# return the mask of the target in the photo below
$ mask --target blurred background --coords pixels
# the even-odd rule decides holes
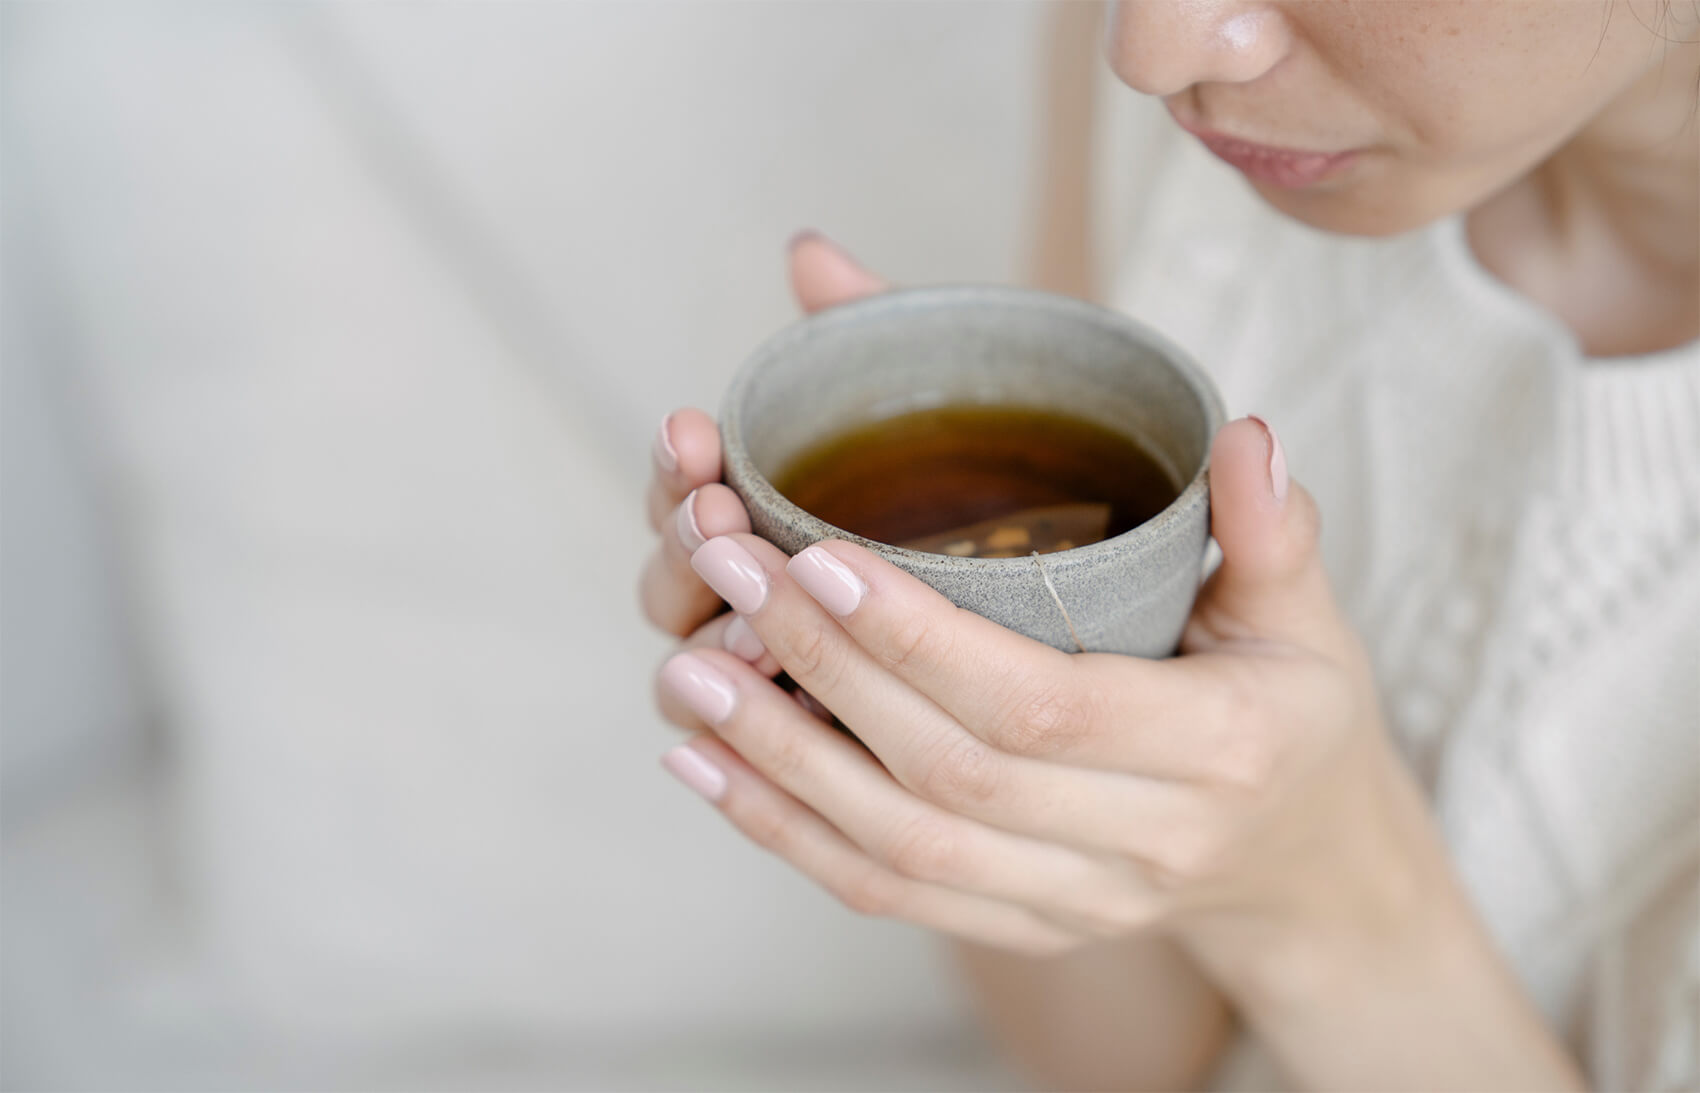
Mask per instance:
[[[902,282],[1018,279],[1031,186],[1042,7],[1023,3],[0,4],[3,451],[0,1078],[8,1088],[1012,1088],[970,1026],[938,948],[918,931],[856,917],[741,838],[655,765],[674,738],[650,708],[650,676],[668,645],[641,624],[632,588],[648,539],[639,507],[653,429],[675,405],[712,406],[746,352],[793,316],[781,265],[786,237],[814,225]]]

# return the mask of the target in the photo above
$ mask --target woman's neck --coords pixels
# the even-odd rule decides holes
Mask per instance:
[[[1492,273],[1566,323],[1590,357],[1643,355],[1700,338],[1700,117],[1700,44],[1667,44],[1663,59],[1529,175],[1468,214],[1469,240],[1479,260]]]

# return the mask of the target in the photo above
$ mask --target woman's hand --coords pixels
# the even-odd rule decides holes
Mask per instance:
[[[1457,886],[1420,794],[1387,740],[1366,655],[1333,601],[1318,553],[1316,505],[1288,476],[1279,439],[1261,420],[1240,419],[1221,430],[1211,452],[1212,529],[1225,561],[1202,590],[1176,659],[1153,661],[1103,654],[1066,655],[970,614],[862,547],[831,540],[790,557],[752,534],[735,496],[718,484],[717,437],[708,418],[683,412],[668,420],[651,507],[664,540],[644,579],[650,617],[680,634],[711,618],[724,600],[734,611],[697,629],[659,674],[661,703],[671,720],[703,732],[665,757],[669,769],[716,804],[735,825],[860,912],[894,916],[984,943],[1038,955],[1140,932],[1161,932],[1180,940],[1301,1078],[1328,1084],[1385,1084],[1391,1075],[1430,1075],[1436,1085],[1435,1039],[1479,1044],[1484,1026],[1505,1033],[1461,1074],[1496,1086],[1575,1079],[1501,965]],[[801,703],[770,680],[782,669],[811,696]],[[866,747],[848,739],[815,714],[830,709]],[[1409,1039],[1409,1025],[1425,1015],[1438,1035]],[[1438,1004],[1414,1013],[1411,992]]]
[[[1332,604],[1315,550],[1315,511],[1307,494],[1287,482],[1279,445],[1261,423],[1248,419],[1224,429],[1213,452],[1215,528],[1226,562],[1203,591],[1179,658],[1161,663],[1111,655],[1067,656],[954,607],[929,588],[852,543],[824,542],[792,559],[746,532],[718,536],[693,552],[690,565],[736,611],[742,651],[783,670],[857,734],[867,751],[821,724],[740,657],[706,644],[671,661],[662,672],[663,691],[715,734],[692,747],[727,776],[723,801],[736,822],[855,904],[1036,952],[1225,913],[1316,916],[1315,882],[1345,873],[1389,889],[1354,897],[1397,906],[1406,895],[1395,869],[1344,857],[1367,823],[1384,812],[1399,770],[1386,746],[1364,657]]]
[[[751,530],[748,516],[736,494],[721,483],[721,441],[714,420],[697,409],[681,409],[665,417],[652,444],[652,476],[645,499],[648,519],[659,540],[643,567],[639,591],[643,611],[653,625],[684,640],[682,648],[724,648],[744,658],[769,679],[780,670],[744,621],[725,612],[726,603],[691,570],[690,556],[708,538]],[[788,246],[792,291],[804,312],[809,313],[886,290],[886,282],[867,271],[824,236],[805,231],[793,237]],[[669,721],[700,729],[701,723],[665,688],[658,688],[657,701]]]
[[[671,415],[658,436],[649,510],[661,540],[644,573],[643,600],[653,622],[687,639],[660,675],[659,701],[671,721],[711,732],[669,758],[675,770],[688,763],[735,822],[860,910],[896,915],[997,945],[1041,952],[1160,926],[1233,945],[1232,921],[1370,926],[1400,917],[1438,854],[1410,852],[1430,842],[1425,810],[1386,741],[1366,660],[1332,600],[1317,550],[1317,512],[1309,494],[1288,479],[1280,443],[1262,422],[1246,418],[1223,429],[1212,450],[1212,527],[1225,561],[1202,591],[1177,658],[1163,662],[1100,654],[1066,655],[954,607],[925,585],[852,543],[824,542],[792,559],[752,535],[741,502],[719,479],[719,435],[708,416],[688,409]],[[818,236],[793,244],[793,280],[806,307],[819,307],[885,287]],[[867,750],[839,734],[769,679],[781,669],[855,732]],[[1240,968],[1269,954],[1256,944],[1230,961]]]

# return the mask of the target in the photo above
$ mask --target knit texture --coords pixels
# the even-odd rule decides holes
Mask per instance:
[[[1320,234],[1277,215],[1236,174],[1190,142],[1145,136],[1137,202],[1120,215],[1126,235],[1111,302],[1186,345],[1220,384],[1232,414],[1259,412],[1281,432],[1293,474],[1317,495],[1324,517],[1323,552],[1336,589],[1372,655],[1391,731],[1426,788],[1464,884],[1518,975],[1601,1088],[1694,1089],[1700,1079],[1700,582],[1700,344],[1642,357],[1588,360],[1566,328],[1478,267],[1457,218],[1390,240],[1366,240]]]

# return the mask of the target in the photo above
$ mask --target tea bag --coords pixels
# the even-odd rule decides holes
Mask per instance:
[[[1102,540],[1108,530],[1111,506],[1107,503],[1081,502],[1024,509],[977,523],[897,543],[907,549],[964,557],[999,558],[1051,553]]]

